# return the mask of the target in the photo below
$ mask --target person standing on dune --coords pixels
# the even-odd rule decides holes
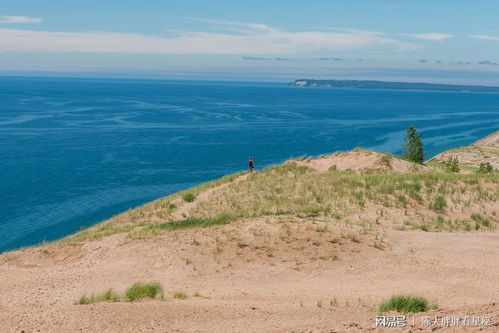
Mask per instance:
[[[248,161],[248,165],[250,173],[253,173],[254,165],[253,157],[251,156],[249,156]]]

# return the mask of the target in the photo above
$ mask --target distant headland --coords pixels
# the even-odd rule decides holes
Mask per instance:
[[[326,80],[304,79],[299,79],[292,82],[288,86],[305,87],[333,88],[340,89],[386,89],[409,90],[441,91],[458,91],[481,92],[499,92],[499,87],[491,86],[459,85],[444,84],[424,83],[398,82],[377,81],[371,80]]]

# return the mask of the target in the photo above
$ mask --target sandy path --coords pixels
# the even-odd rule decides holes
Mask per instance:
[[[208,189],[202,192],[197,196],[196,196],[195,200],[191,202],[187,202],[181,199],[175,202],[179,206],[176,210],[172,212],[171,216],[173,220],[178,220],[183,219],[189,216],[191,211],[196,207],[199,203],[204,201],[211,197],[214,192],[224,188],[235,182],[238,182],[246,179],[249,174],[244,174],[235,178],[231,182],[227,182],[214,187]]]

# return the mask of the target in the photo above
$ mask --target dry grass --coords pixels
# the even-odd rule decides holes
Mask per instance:
[[[195,216],[214,216],[223,213],[239,217],[250,217],[275,215],[303,214],[312,216],[318,215],[340,219],[346,216],[366,213],[376,206],[376,220],[383,217],[383,209],[404,211],[403,215],[414,215],[420,223],[425,218],[433,219],[439,214],[456,214],[478,208],[485,204],[492,204],[499,199],[499,175],[456,174],[434,173],[410,174],[361,174],[345,171],[333,171],[322,173],[314,172],[306,168],[292,165],[283,165],[266,169],[243,181],[231,184],[220,191],[216,191],[209,199],[198,204],[191,214]],[[358,222],[367,226],[376,222],[363,220]],[[446,223],[438,229],[446,229]]]
[[[192,194],[194,198],[204,191],[218,186],[222,184],[230,183],[243,174],[241,171],[237,173],[231,174],[215,180],[207,182],[181,192],[179,192],[151,202],[136,208],[128,210],[108,220],[89,228],[84,229],[77,233],[57,241],[57,242],[62,243],[76,244],[88,240],[98,240],[108,236],[120,233],[128,233],[138,229],[162,222],[171,221],[171,215],[178,207],[184,201],[183,197],[187,194]]]
[[[371,232],[376,225],[395,219],[394,215],[402,215],[407,222],[404,227],[429,231],[474,230],[469,212],[480,214],[486,222],[478,222],[480,228],[493,229],[497,220],[486,208],[499,201],[499,174],[460,174],[437,172],[413,174],[391,173],[361,174],[349,171],[316,172],[306,167],[289,164],[284,164],[267,168],[248,177],[236,179],[242,174],[234,174],[155,201],[117,216],[103,223],[66,238],[62,242],[78,242],[97,239],[117,233],[127,233],[133,238],[148,236],[163,232],[186,228],[216,226],[237,219],[251,217],[288,215],[317,216],[363,227],[364,232]],[[174,219],[171,214],[185,202],[186,193],[196,198],[206,189],[213,189],[213,193],[204,200],[195,199],[193,207],[183,219]],[[382,243],[377,242],[372,245],[377,248],[383,248]],[[447,216],[443,221],[437,217],[442,214]],[[392,216],[386,216],[389,211]]]
[[[83,295],[73,304],[78,305],[83,305],[104,302],[113,302],[126,301],[131,302],[143,299],[153,299],[159,297],[163,298],[163,290],[162,286],[158,283],[154,282],[150,283],[143,283],[139,282],[134,284],[129,288],[121,295],[117,293],[112,289],[109,289],[102,293],[98,294],[92,294],[89,296]]]

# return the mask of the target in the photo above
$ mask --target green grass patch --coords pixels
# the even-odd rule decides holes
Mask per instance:
[[[395,295],[386,301],[380,304],[378,309],[381,314],[386,312],[393,311],[405,313],[412,313],[423,312],[427,311],[436,306],[431,307],[426,299],[419,297],[403,295]]]
[[[132,238],[141,238],[157,234],[163,232],[186,229],[195,228],[206,228],[224,224],[228,223],[229,221],[237,218],[238,217],[228,214],[223,213],[212,217],[194,217],[181,220],[177,220],[163,223],[144,226],[139,230],[128,234]]]
[[[174,221],[161,224],[157,225],[160,229],[169,230],[173,230],[195,228],[204,228],[224,224],[231,220],[232,216],[228,214],[220,214],[213,217],[197,217],[189,218],[182,220]]]
[[[185,292],[181,291],[176,291],[173,296],[174,299],[181,299],[183,300],[188,298],[188,296]]]
[[[152,283],[136,283],[126,290],[125,295],[126,300],[133,302],[134,301],[142,299],[150,298],[163,297],[163,289],[159,283],[154,282]]]
[[[416,228],[421,230],[427,232],[429,231],[428,226],[425,224],[419,224],[421,225],[417,225]]]
[[[80,305],[90,304],[102,302],[117,302],[121,300],[121,297],[114,290],[110,289],[108,289],[108,290],[102,293],[98,294],[93,294],[89,296],[83,296],[78,299],[75,303],[75,304]]]
[[[494,171],[494,169],[490,163],[491,162],[481,162],[477,171],[478,173],[485,174],[490,173]]]
[[[131,302],[147,298],[151,299],[163,297],[163,289],[161,285],[155,281],[151,283],[135,283],[130,287],[121,295],[117,293],[112,289],[108,289],[108,290],[102,293],[98,294],[93,294],[89,296],[83,295],[73,304],[78,305],[90,304],[104,302],[114,302],[127,301]]]
[[[430,208],[438,212],[442,212],[443,211],[447,204],[445,197],[444,197],[440,195],[436,197],[435,198],[430,205]]]
[[[433,221],[434,226],[438,229],[442,228],[445,222],[445,221],[444,217],[440,216],[437,216]]]
[[[491,220],[478,213],[473,213],[471,216],[471,218],[474,222],[475,220],[475,230],[479,230],[483,225],[486,228],[492,228],[492,225]]]
[[[194,201],[196,197],[193,193],[189,192],[186,193],[182,195],[182,199],[186,202],[192,202]]]

